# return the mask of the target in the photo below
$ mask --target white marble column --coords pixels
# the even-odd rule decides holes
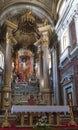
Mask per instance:
[[[43,55],[42,46],[41,44],[38,48],[38,52],[39,62],[39,78],[40,90],[41,93],[42,89],[43,87],[44,89],[44,85],[43,72]]]
[[[45,104],[51,105],[52,103],[52,94],[50,86],[50,82],[49,71],[49,52],[48,48],[49,42],[49,33],[48,32],[44,32],[43,35],[42,48],[43,46],[43,71],[44,83],[43,96],[43,97]]]
[[[42,48],[43,56],[42,54],[43,58],[42,56],[43,62],[43,76],[42,81],[43,79],[43,85],[41,89],[41,91],[43,99],[44,104],[49,105],[53,104],[52,103],[52,93],[50,87],[49,71],[49,64],[48,55],[49,57],[48,53],[49,55],[48,50],[49,52],[48,48],[50,35],[50,29],[51,29],[49,25],[46,25],[40,28],[39,29],[40,33],[41,31],[42,37],[42,44],[41,42],[42,46]]]
[[[43,35],[42,47],[43,51],[43,68],[44,82],[44,89],[49,89],[50,88],[49,75],[49,57],[48,59],[49,53],[48,47],[49,43],[49,39],[48,32],[44,32]]]

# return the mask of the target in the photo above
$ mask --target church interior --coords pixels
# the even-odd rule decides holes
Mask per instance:
[[[78,112],[78,1],[76,0],[0,0],[0,130],[6,129],[32,130],[45,130],[43,129],[50,130],[72,130],[78,129],[78,116],[77,118]]]

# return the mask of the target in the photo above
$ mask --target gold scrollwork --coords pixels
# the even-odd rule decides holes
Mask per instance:
[[[46,40],[45,38],[42,42],[43,45],[48,46],[49,44],[49,39]]]
[[[9,34],[7,32],[6,35],[6,42],[9,43],[11,42],[11,38]]]
[[[15,38],[11,35],[10,36],[7,32],[6,37],[6,41],[7,43],[11,43],[11,42],[15,44],[17,44],[17,42]]]

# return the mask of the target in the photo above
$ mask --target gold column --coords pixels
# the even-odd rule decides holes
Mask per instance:
[[[21,127],[24,127],[24,114],[26,114],[22,112],[21,115]]]
[[[12,29],[15,29],[17,27],[15,25],[8,21],[6,21],[6,34],[5,39],[6,45],[5,56],[4,60],[5,64],[4,71],[4,86],[2,92],[2,98],[1,96],[2,102],[2,109],[4,109],[5,110],[4,121],[2,124],[2,127],[10,127],[10,124],[8,120],[8,111],[11,107],[11,64],[12,66],[11,62],[12,64],[11,57],[12,45],[12,41],[15,45],[17,42],[13,36],[12,38]]]
[[[4,81],[4,85],[2,93],[2,97],[3,101],[2,99],[3,103],[2,101],[2,107],[5,111],[4,120],[2,124],[2,127],[10,127],[10,124],[8,120],[8,111],[10,107],[11,103],[11,42],[8,32],[6,34],[6,45],[5,60],[5,66]]]
[[[33,124],[33,120],[32,113],[29,113],[29,125],[32,126]]]
[[[11,104],[11,40],[9,34],[9,32],[7,32],[6,35],[6,45],[5,58],[5,65],[4,70],[5,68],[4,73],[4,85],[2,93],[2,108],[5,109],[6,109],[6,104],[8,103],[7,109],[9,109]]]
[[[60,113],[58,111],[56,114],[56,125],[59,126],[60,124]]]

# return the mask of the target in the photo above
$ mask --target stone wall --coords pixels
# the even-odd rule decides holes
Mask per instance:
[[[78,106],[78,58],[76,57],[75,57],[70,61],[69,61],[65,67],[61,70],[60,71],[60,80],[62,81],[64,76],[72,75],[72,79],[68,81],[64,81],[64,83],[60,85],[63,87],[64,84],[64,86],[67,85],[70,81],[73,85],[73,87],[75,91],[76,96],[75,94],[76,98],[76,103]]]

